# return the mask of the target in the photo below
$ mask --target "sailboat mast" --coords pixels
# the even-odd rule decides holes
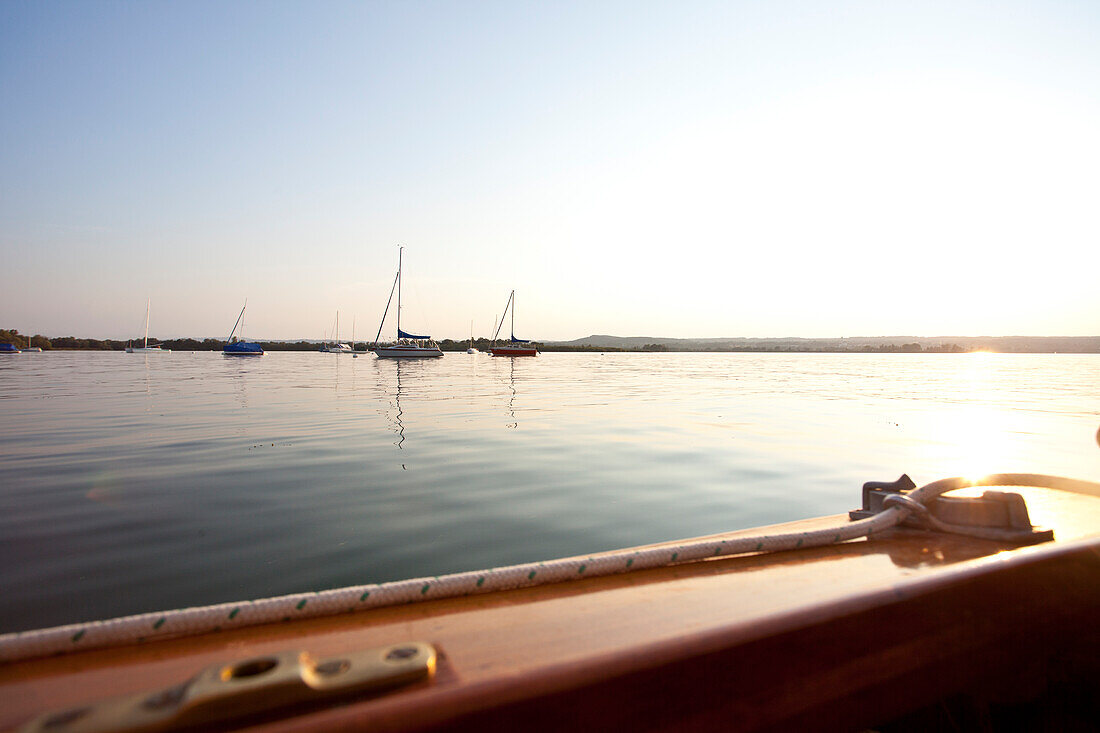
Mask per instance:
[[[145,332],[144,337],[143,348],[147,348],[150,311],[151,299],[147,299],[147,309],[145,321]]]
[[[241,325],[242,337],[243,341],[243,325],[242,321],[247,303],[247,298],[245,304],[235,323],[230,335],[227,339],[227,343],[232,339],[233,335],[236,331],[238,325]]]
[[[385,318],[388,314],[388,309],[393,301],[394,290],[397,288],[400,271],[395,278],[394,284],[391,287],[391,292],[387,301],[387,304],[374,341],[375,345],[377,345],[380,337],[381,331],[384,325]]]
[[[399,266],[397,280],[397,294],[398,298],[397,303],[397,312],[396,319],[397,323],[398,339],[400,339],[400,324],[401,302],[401,280],[403,247],[399,247]]]
[[[515,342],[514,329],[515,310],[514,301],[514,290],[510,294],[511,310],[511,338],[512,342]]]

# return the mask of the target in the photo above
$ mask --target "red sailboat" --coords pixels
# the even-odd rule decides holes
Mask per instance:
[[[517,339],[514,334],[514,289],[510,294],[505,310],[493,338],[489,351],[492,356],[538,356],[538,350],[529,340]],[[510,308],[512,314],[511,329],[511,337],[509,342],[498,346],[495,341]]]

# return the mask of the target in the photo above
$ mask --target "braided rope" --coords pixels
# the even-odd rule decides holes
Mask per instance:
[[[591,577],[597,577],[733,555],[782,551],[835,544],[871,536],[901,523],[911,510],[895,505],[870,518],[818,530],[720,539],[705,539],[677,544],[614,552],[432,577],[356,586],[247,601],[128,616],[111,619],[0,635],[0,663],[89,649],[111,647],[258,625],[338,614],[409,603],[501,591]],[[1100,484],[1032,474],[1000,474],[974,482],[963,478],[943,479],[909,493],[909,498],[921,502],[950,490],[977,485],[998,486],[1040,486],[1100,495]]]

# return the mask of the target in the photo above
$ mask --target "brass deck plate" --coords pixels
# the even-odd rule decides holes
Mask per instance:
[[[45,714],[22,727],[24,733],[97,733],[111,731],[134,733],[188,729],[267,713],[289,707],[334,698],[380,691],[426,679],[435,674],[436,650],[425,642],[405,642],[397,644],[316,660],[308,652],[290,651],[209,666],[193,677],[172,687]]]

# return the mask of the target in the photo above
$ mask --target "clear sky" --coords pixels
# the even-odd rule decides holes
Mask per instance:
[[[406,245],[403,327],[440,338],[487,334],[513,288],[517,291],[517,336],[554,341],[604,332],[623,336],[1100,335],[1100,3],[1091,1],[645,2],[66,2],[0,2],[0,327],[45,335],[125,338],[140,332],[149,297],[154,336],[226,336],[247,296],[249,338],[320,338],[341,312],[341,337],[373,338],[395,273],[398,244]]]

